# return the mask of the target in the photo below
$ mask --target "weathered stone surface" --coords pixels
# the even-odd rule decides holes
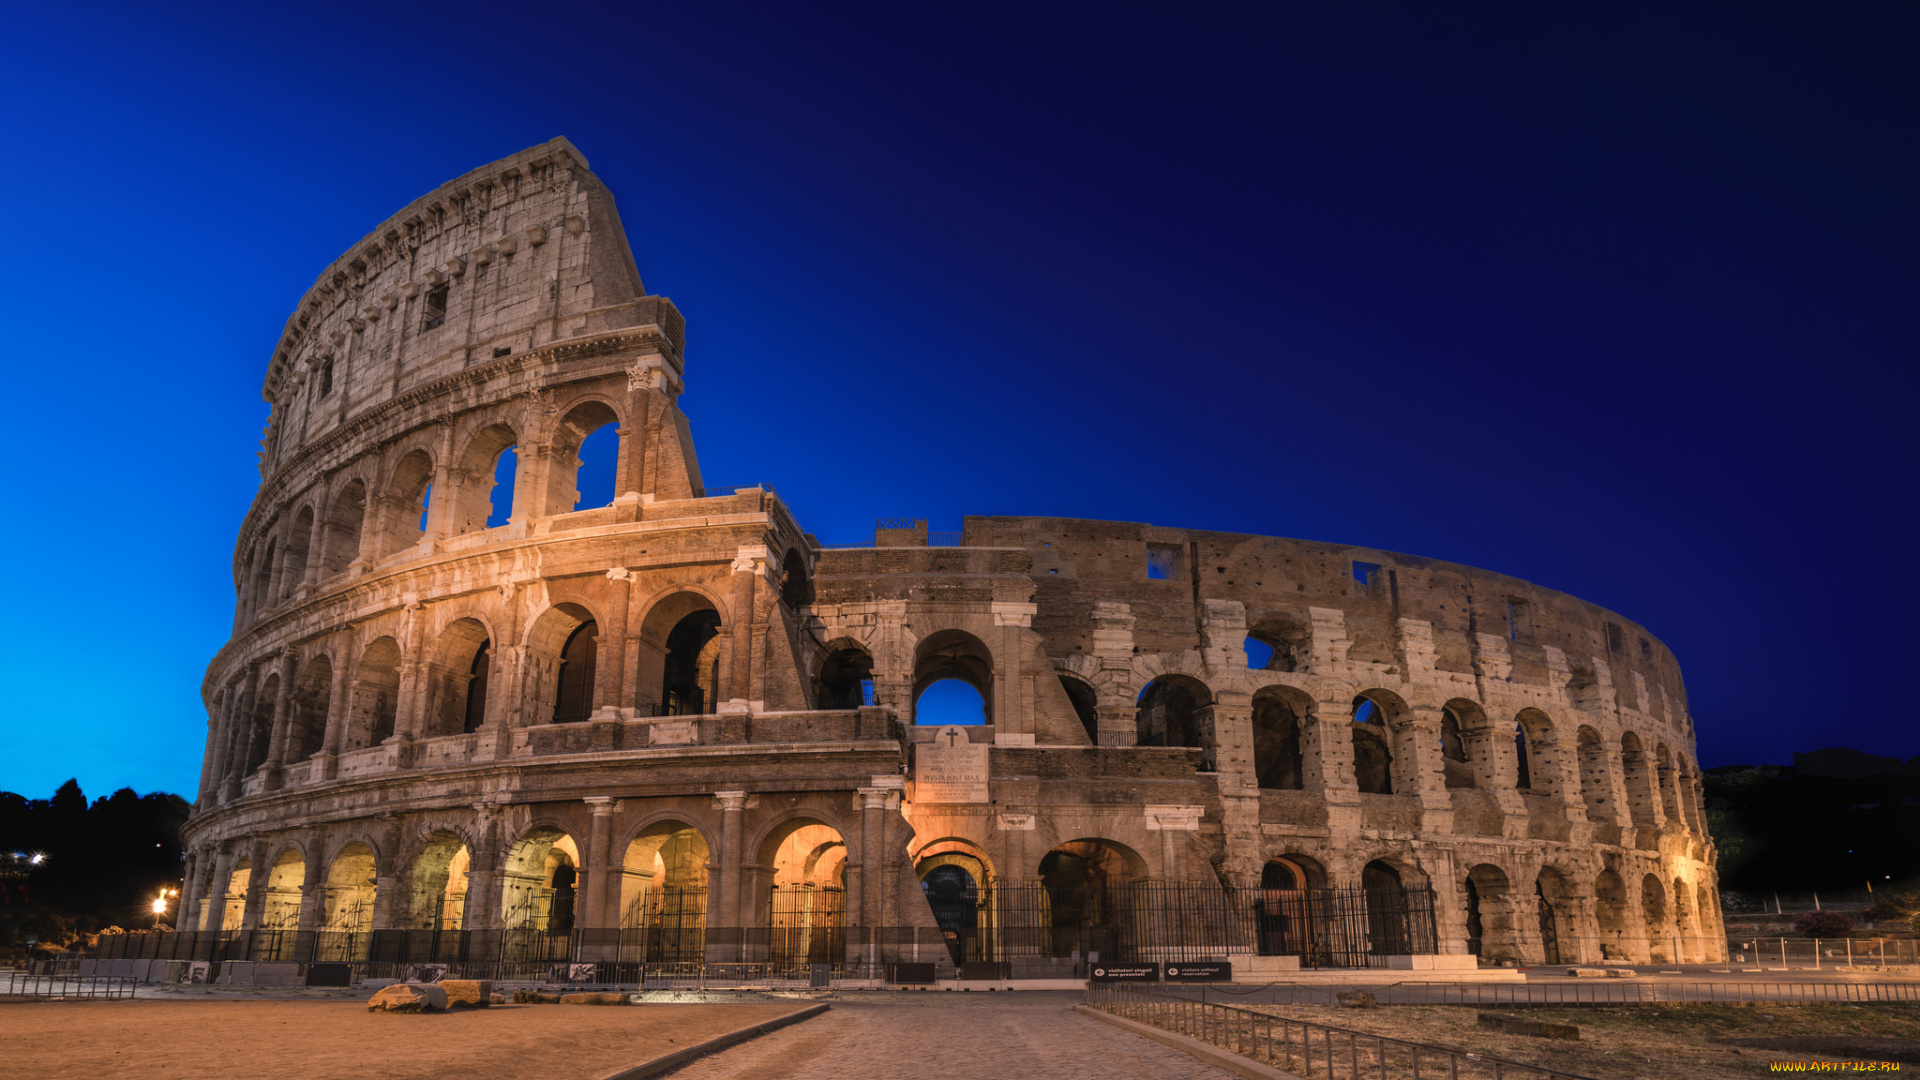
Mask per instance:
[[[494,997],[491,980],[484,980],[441,979],[437,984],[445,993],[450,1005],[463,1005],[473,1007],[485,1007],[491,1004]]]
[[[598,1005],[603,1006],[632,1005],[631,996],[622,993],[600,992],[585,992],[560,995],[560,1003],[567,1005]]]
[[[690,385],[684,322],[673,303],[644,289],[611,196],[573,146],[558,139],[475,170],[416,200],[332,263],[298,302],[266,364],[262,483],[236,537],[234,630],[202,683],[210,724],[188,849],[185,929],[323,928],[354,911],[361,930],[619,929],[642,894],[701,904],[683,923],[756,932],[682,944],[675,960],[806,962],[823,935],[757,933],[801,919],[888,930],[862,959],[911,962],[940,933],[922,879],[1002,888],[1227,881],[1243,898],[1320,887],[1433,889],[1434,925],[1391,935],[1385,966],[1404,971],[1495,964],[1720,961],[1724,939],[1681,674],[1669,650],[1625,616],[1497,572],[1363,547],[1120,522],[1038,517],[967,517],[955,536],[916,520],[879,523],[874,544],[822,545],[770,488],[707,485],[681,398]],[[919,797],[919,764],[935,735],[915,725],[918,692],[947,678],[980,691],[988,723],[965,731],[986,776]],[[1024,975],[1047,976],[1100,947],[1038,926],[1009,928],[1055,944]],[[739,413],[705,413],[711,426],[786,422],[776,394],[737,395]],[[582,495],[581,453],[589,436],[616,444],[612,484]],[[849,468],[800,444],[768,469]],[[583,986],[617,981],[591,969],[545,976]],[[1328,935],[1294,935],[1273,947],[1300,952]],[[907,452],[912,441],[873,434],[879,453]]]
[[[517,1004],[558,1004],[561,1000],[561,995],[552,993],[522,989],[514,991],[513,1002]]]
[[[431,1011],[444,1011],[448,1005],[448,994],[437,985],[417,983],[397,983],[379,989],[368,1002],[368,1010],[404,1013],[413,1013]]]
[[[1366,991],[1340,991],[1335,994],[1338,1004],[1345,1007],[1360,1009],[1372,1009],[1378,1006],[1377,999],[1373,993]]]

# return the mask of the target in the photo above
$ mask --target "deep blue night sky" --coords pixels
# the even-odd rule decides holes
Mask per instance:
[[[1914,653],[1912,377],[1920,289],[1915,7],[1907,3],[1626,11],[1619,5],[1258,5],[1127,10],[1095,5],[435,5],[38,7],[5,15],[6,257],[0,265],[12,463],[3,476],[11,608],[0,641],[0,787],[43,798],[70,775],[94,795],[123,784],[192,793],[205,734],[199,679],[230,627],[232,537],[254,490],[262,373],[285,317],[321,268],[384,218],[452,176],[560,134],[575,142],[616,195],[646,283],[689,317],[687,407],[709,481],[771,483],[825,542],[868,536],[875,516],[918,516],[955,530],[963,513],[1084,516],[1351,542],[1496,568],[1622,611],[1670,644],[1685,670],[1704,764],[1787,759],[1835,743],[1907,757],[1920,747],[1896,697]]]

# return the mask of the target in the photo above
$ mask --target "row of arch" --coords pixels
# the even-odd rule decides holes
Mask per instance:
[[[565,514],[579,507],[609,506],[617,493],[612,468],[596,469],[594,491],[581,491],[581,467],[587,460],[610,465],[617,453],[615,443],[621,420],[613,405],[596,397],[574,403],[543,443],[528,443],[509,419],[478,420],[448,461],[438,461],[431,428],[403,441],[387,455],[393,464],[382,472],[371,457],[349,466],[333,479],[331,491],[318,491],[266,524],[240,567],[238,625],[292,597],[302,586],[312,587],[361,563],[371,563],[411,548],[425,535],[456,536],[506,524],[511,520]]]

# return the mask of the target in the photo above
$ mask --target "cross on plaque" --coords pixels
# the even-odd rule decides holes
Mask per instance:
[[[945,733],[949,741],[949,747],[951,748],[957,745],[957,739],[960,733],[956,730],[950,730]]]

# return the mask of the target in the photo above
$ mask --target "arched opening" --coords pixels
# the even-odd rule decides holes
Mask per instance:
[[[1212,746],[1213,726],[1213,705],[1210,690],[1198,680],[1186,675],[1164,675],[1150,682],[1139,695],[1136,714],[1136,741],[1139,746],[1206,748]]]
[[[568,935],[575,925],[579,852],[573,839],[558,828],[538,827],[510,847],[502,871],[502,926],[508,929],[537,930],[551,936]]]
[[[1568,929],[1567,938],[1571,941],[1574,924],[1570,921],[1576,902],[1570,881],[1556,869],[1547,866],[1538,873],[1535,884],[1535,914],[1543,951],[1542,962],[1548,965],[1575,962],[1580,959],[1561,946],[1563,924]]]
[[[422,450],[415,449],[406,454],[395,467],[384,494],[391,509],[385,524],[381,555],[392,555],[418,543],[424,531],[433,466],[431,458]]]
[[[1305,662],[1311,651],[1311,629],[1298,620],[1278,615],[1267,615],[1251,623],[1243,643],[1248,669],[1284,672],[1304,671]]]
[[[1624,880],[1614,871],[1606,868],[1598,874],[1595,881],[1595,910],[1597,926],[1600,932],[1602,959],[1623,960],[1633,959],[1626,938],[1628,923],[1627,895]]]
[[[1135,886],[1146,881],[1145,861],[1124,846],[1100,839],[1080,839],[1058,845],[1042,858],[1038,868],[1043,890],[1051,956],[1082,956],[1089,962],[1118,958],[1123,935],[1133,916]]]
[[[349,751],[377,745],[395,734],[399,680],[400,650],[392,637],[380,637],[368,646],[355,669],[352,686],[351,713],[342,749]]]
[[[296,516],[291,532],[288,536],[285,551],[285,565],[282,572],[280,594],[283,599],[296,593],[303,582],[307,567],[315,516],[311,508],[303,507]]]
[[[920,642],[915,653],[915,664],[911,695],[916,704],[915,724],[993,722],[993,662],[991,653],[979,639],[962,631],[946,630],[934,633]],[[978,698],[981,719],[977,721],[952,718],[920,717],[917,705],[928,688],[944,680],[954,680],[971,689]],[[957,688],[943,688],[935,699],[936,704],[953,707],[943,712],[944,717],[958,717],[973,708],[972,696],[957,693]]]
[[[957,679],[943,679],[931,683],[921,691],[915,703],[915,722],[919,725],[931,726],[956,725],[978,726],[986,723],[986,709],[984,697],[972,685]]]
[[[1099,745],[1097,701],[1097,696],[1092,686],[1077,677],[1061,674],[1058,678],[1075,713],[1086,732],[1090,744]]]
[[[1530,708],[1519,711],[1516,721],[1517,784],[1520,790],[1540,795],[1559,796],[1564,775],[1564,755],[1555,738],[1552,724],[1542,711]]]
[[[1504,872],[1491,864],[1480,864],[1471,868],[1464,882],[1467,911],[1468,948],[1471,953],[1491,961],[1519,959],[1518,941],[1513,919],[1513,901],[1509,880]]]
[[[243,856],[236,859],[230,872],[221,899],[221,908],[220,930],[229,932],[242,930],[246,896],[251,884],[251,859]]]
[[[347,484],[334,499],[322,530],[322,578],[329,577],[346,571],[361,552],[362,532],[366,514],[366,488],[363,482],[356,479]]]
[[[1521,791],[1530,791],[1533,786],[1528,734],[1524,725],[1516,725],[1514,736],[1516,768],[1516,788]]]
[[[527,635],[527,661],[531,668],[529,700],[536,704],[535,724],[585,720],[594,712],[594,666],[597,662],[597,623],[592,613],[577,603],[565,602],[549,608],[536,618]]]
[[[1254,903],[1259,955],[1283,955],[1312,956],[1315,951],[1315,926],[1326,917],[1324,911],[1317,910],[1308,892],[1310,888],[1323,888],[1324,877],[1317,865],[1299,856],[1278,856],[1268,860],[1262,868],[1260,892]]]
[[[484,681],[476,682],[476,671],[483,673],[489,638],[487,628],[476,619],[468,617],[456,620],[441,631],[430,654],[427,670],[429,701],[427,714],[430,719],[422,735],[435,736],[459,734],[476,730],[485,714]]]
[[[251,773],[266,763],[270,750],[274,708],[279,692],[280,676],[277,672],[265,678],[254,700],[254,714],[249,731],[248,751],[246,756],[245,773]]]
[[[873,662],[869,653],[862,647],[846,638],[830,644],[815,679],[814,698],[817,709],[851,709],[873,704]]]
[[[1355,699],[1351,736],[1354,777],[1358,791],[1367,794],[1394,794],[1393,759],[1386,712],[1375,700],[1363,695]]]
[[[957,862],[949,862],[922,869],[920,883],[929,907],[947,945],[953,961],[957,966],[973,958],[969,954],[978,938],[981,896],[980,877],[971,869]]]
[[[813,603],[814,594],[806,559],[798,548],[789,548],[781,560],[781,573],[780,586],[782,601],[789,609],[796,611]]]
[[[1304,785],[1301,726],[1310,704],[1305,695],[1291,688],[1269,687],[1256,692],[1252,702],[1252,717],[1255,771],[1258,787],[1266,789],[1302,789]]]
[[[1455,697],[1440,709],[1440,772],[1447,788],[1479,788],[1481,775],[1491,773],[1483,761],[1476,761],[1473,740],[1480,740],[1480,746],[1486,746],[1486,714],[1475,702]]]
[[[475,532],[506,523],[511,515],[518,461],[516,449],[519,440],[513,429],[505,423],[494,423],[475,434],[460,458],[450,517],[451,532],[456,535]]]
[[[702,715],[711,712],[721,690],[721,660],[725,645],[720,614],[709,600],[696,592],[681,592],[667,596],[654,604],[643,621],[638,643],[637,678],[639,709],[642,715]]]
[[[305,859],[297,849],[288,849],[279,855],[269,871],[262,909],[260,927],[267,930],[298,930],[305,875]]]
[[[1431,944],[1423,932],[1425,925],[1416,925],[1416,912],[1410,903],[1409,882],[1401,868],[1385,860],[1372,860],[1363,867],[1361,881],[1367,916],[1367,953],[1369,958],[1411,954],[1431,950]]]
[[[845,891],[846,845],[839,831],[816,820],[798,819],[781,826],[762,846],[763,863],[772,867],[772,881],[766,897],[762,925],[769,927],[769,961],[777,965],[840,964],[845,954]]]
[[[621,861],[620,916],[622,956],[638,953],[642,961],[659,963],[700,962],[704,959],[709,850],[704,837],[694,827],[678,820],[653,823],[629,843]]]
[[[619,418],[608,405],[597,401],[585,401],[570,409],[556,428],[552,442],[548,490],[545,502],[547,515],[561,514],[611,505],[616,498]]]
[[[365,843],[355,841],[346,845],[333,859],[326,878],[322,929],[329,932],[365,935],[371,930],[376,892],[377,869],[375,855]],[[357,959],[365,948],[362,941],[359,949],[348,948],[339,959]]]
[[[290,698],[288,707],[290,712],[285,761],[289,764],[304,761],[323,748],[330,705],[333,667],[330,659],[323,655],[311,659],[300,673]]]
[[[1718,927],[1713,896],[1707,885],[1703,882],[1695,887],[1697,930],[1705,954],[1702,958],[1711,962],[1713,950],[1706,944],[1718,928],[1723,933],[1725,927]]]
[[[457,931],[464,928],[464,908],[467,895],[470,855],[464,843],[455,833],[439,831],[432,834],[414,862],[409,888],[407,925],[412,929]]]
[[[1659,878],[1650,873],[1643,877],[1641,888],[1642,911],[1649,950],[1649,963],[1665,963],[1677,961],[1670,948],[1670,933],[1667,922],[1665,891]]]

